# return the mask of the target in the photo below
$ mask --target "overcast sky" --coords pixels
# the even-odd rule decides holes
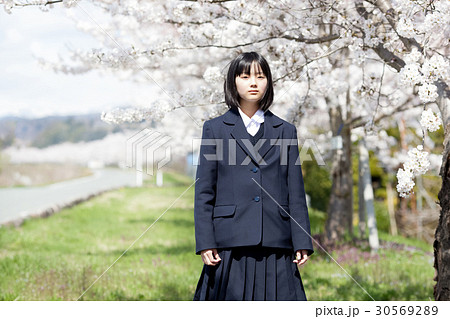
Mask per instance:
[[[94,71],[84,75],[68,75],[48,70],[44,70],[38,64],[35,56],[51,58],[68,52],[66,47],[83,48],[87,49],[96,47],[96,41],[92,36],[77,29],[74,22],[68,17],[64,8],[57,4],[54,9],[44,12],[35,7],[27,7],[13,10],[12,14],[7,14],[0,5],[0,117],[11,115],[27,117],[40,117],[50,115],[57,115],[80,114],[104,111],[119,106],[136,105],[136,98],[150,93],[149,87],[150,83],[142,85],[121,81],[113,76],[103,76]],[[83,15],[83,11],[76,7],[74,13]],[[88,4],[83,1],[83,7],[87,8]]]

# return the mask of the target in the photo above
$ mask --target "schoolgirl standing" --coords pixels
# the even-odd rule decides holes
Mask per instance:
[[[314,251],[310,234],[310,226],[300,162],[296,127],[273,114],[269,109],[273,101],[273,86],[270,68],[264,57],[255,52],[247,52],[239,55],[231,62],[224,85],[225,100],[229,109],[225,114],[204,122],[199,162],[196,175],[194,215],[195,223],[196,254],[201,256],[204,263],[194,296],[194,300],[307,300],[297,265],[305,263]]]

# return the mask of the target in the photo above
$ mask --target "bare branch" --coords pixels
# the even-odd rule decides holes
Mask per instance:
[[[403,68],[405,64],[404,60],[394,54],[384,47],[382,43],[380,43],[375,47],[367,47],[371,49],[387,64],[393,68],[398,72]]]
[[[330,34],[322,37],[309,39],[305,38],[302,36],[301,35],[297,37],[286,35],[280,37],[283,38],[290,40],[293,40],[297,42],[301,42],[310,44],[321,43],[329,42],[337,39],[341,36],[337,34]]]
[[[21,3],[13,2],[14,6],[17,7],[33,6],[37,5],[41,5],[45,6],[57,3],[60,3],[64,1],[62,0],[48,0],[48,1],[41,3],[36,3],[32,2],[26,3]]]

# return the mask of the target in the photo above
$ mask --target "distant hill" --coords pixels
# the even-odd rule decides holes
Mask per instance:
[[[75,142],[99,140],[111,133],[117,133],[127,129],[136,129],[150,126],[148,122],[134,123],[129,123],[117,125],[109,124],[104,122],[100,119],[101,113],[91,113],[93,114],[62,116],[51,116],[34,119],[29,119],[9,116],[0,118],[0,148],[4,149],[9,146],[14,144],[44,148],[51,145],[59,144],[65,142]]]

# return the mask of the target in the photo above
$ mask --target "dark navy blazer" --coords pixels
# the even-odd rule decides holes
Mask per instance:
[[[270,111],[266,111],[264,116],[263,135],[254,147],[251,142],[250,136],[238,111],[231,109],[224,114],[204,122],[196,177],[194,215],[195,223],[196,255],[205,249],[255,245],[293,249],[293,250],[306,249],[309,256],[314,252],[310,235],[310,225],[300,162],[296,127],[276,116]]]

